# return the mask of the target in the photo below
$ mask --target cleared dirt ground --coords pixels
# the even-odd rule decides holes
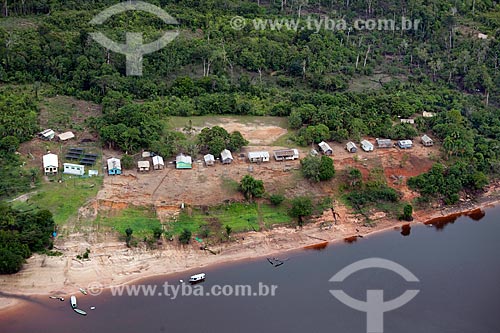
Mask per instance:
[[[287,134],[287,130],[275,126],[260,128],[255,124],[244,124],[228,117],[222,124],[208,124],[225,127],[228,131],[239,130],[253,145],[245,148],[238,154],[234,154],[235,161],[230,165],[222,165],[218,163],[213,167],[205,167],[200,155],[194,160],[193,170],[176,170],[172,160],[166,161],[167,166],[164,170],[141,173],[134,171],[126,171],[120,176],[106,176],[103,188],[97,196],[97,208],[122,208],[128,205],[143,206],[155,206],[161,218],[163,211],[175,210],[183,203],[187,205],[208,206],[226,202],[243,200],[243,196],[237,192],[237,184],[245,174],[250,174],[255,178],[263,180],[267,193],[280,193],[290,197],[307,194],[315,196],[335,195],[343,170],[349,167],[359,168],[366,180],[371,170],[379,168],[389,184],[403,193],[403,200],[410,200],[417,195],[406,187],[407,178],[426,172],[432,167],[434,157],[439,155],[439,147],[423,147],[415,137],[415,148],[405,150],[397,148],[379,149],[369,153],[360,150],[354,154],[347,152],[344,144],[330,143],[334,151],[333,158],[338,177],[332,181],[315,184],[303,179],[300,173],[300,161],[276,162],[272,156],[270,162],[259,164],[250,164],[245,157],[247,152],[262,150],[269,151],[271,155],[273,150],[285,148],[263,144],[256,146],[256,142],[274,142],[281,135]],[[302,158],[308,154],[311,148],[299,148]],[[373,142],[373,138],[367,138]]]
[[[214,117],[204,122],[202,126],[192,126],[198,134],[203,128],[207,127],[220,126],[230,133],[238,130],[249,142],[250,145],[269,145],[276,141],[280,137],[288,133],[288,130],[279,126],[275,120],[276,117],[260,117],[263,119],[254,118],[249,121],[241,121],[246,118],[240,117]],[[178,131],[182,131],[182,128],[177,128]]]

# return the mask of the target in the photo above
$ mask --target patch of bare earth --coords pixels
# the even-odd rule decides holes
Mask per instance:
[[[230,133],[238,130],[250,143],[250,145],[269,145],[276,141],[280,137],[288,133],[287,129],[278,126],[266,124],[266,123],[257,121],[249,123],[242,123],[233,118],[219,118],[219,123],[212,123],[208,122],[202,127],[195,127],[195,130],[199,132],[206,127],[220,126]]]

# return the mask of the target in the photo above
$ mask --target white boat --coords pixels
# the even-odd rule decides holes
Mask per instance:
[[[72,295],[74,296],[71,296],[70,300],[71,306],[74,310],[75,309],[77,308],[77,301],[76,296]]]
[[[199,273],[201,274],[192,275],[189,280],[190,283],[194,283],[199,282],[205,280],[206,275],[204,274],[206,273]]]
[[[74,311],[79,314],[85,316],[88,314],[83,310],[76,308],[74,308]]]

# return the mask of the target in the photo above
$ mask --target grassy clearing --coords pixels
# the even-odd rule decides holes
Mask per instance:
[[[36,28],[38,25],[38,18],[34,16],[34,17],[27,18],[15,17],[3,17],[0,21],[0,27],[9,31],[13,31],[31,29]]]
[[[287,118],[283,117],[261,116],[249,116],[225,115],[221,116],[205,115],[206,116],[185,117],[173,116],[169,118],[169,127],[172,129],[185,127],[191,119],[192,126],[197,127],[206,127],[227,123],[228,120],[245,125],[258,125],[275,126],[283,128],[288,128],[288,122]]]
[[[30,197],[27,202],[13,202],[14,207],[22,210],[37,209],[47,209],[53,213],[55,224],[62,225],[77,216],[79,208],[85,204],[89,199],[95,197],[102,185],[103,181],[102,177],[88,178],[71,177],[64,175],[62,183],[57,182],[55,178],[50,182],[45,182],[41,184],[40,188],[36,190],[36,194]]]
[[[239,183],[236,181],[230,178],[222,176],[221,178],[222,182],[222,188],[227,194],[231,195],[235,195],[239,190]]]
[[[189,230],[195,235],[200,235],[206,228],[212,234],[222,233],[226,225],[230,226],[234,232],[239,232],[255,230],[260,230],[263,228],[269,228],[274,225],[285,224],[290,223],[292,219],[288,216],[285,206],[281,206],[277,207],[266,204],[261,204],[253,203],[249,204],[243,203],[234,203],[232,204],[222,205],[202,210],[197,208],[190,211],[181,213],[178,219],[170,224],[170,230],[175,234],[180,234],[184,228]]]
[[[274,146],[277,146],[293,148],[300,148],[300,146],[295,143],[292,139],[292,138],[296,133],[296,131],[293,131],[289,130],[289,132],[281,136],[271,144]]]
[[[153,230],[157,228],[162,228],[161,224],[154,211],[145,207],[132,207],[119,211],[116,215],[110,216],[98,216],[95,222],[100,227],[107,227],[116,231],[125,236],[125,230],[130,227],[133,231],[133,236],[141,238],[153,235]]]

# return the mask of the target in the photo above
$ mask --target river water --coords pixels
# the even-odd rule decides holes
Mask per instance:
[[[282,254],[280,259],[286,259],[283,265],[274,268],[265,258],[260,258],[203,269],[208,280],[196,286],[210,292],[213,285],[252,285],[252,292],[258,292],[259,284],[276,285],[275,296],[206,296],[202,297],[194,296],[165,296],[163,285],[165,281],[174,286],[181,286],[179,281],[198,271],[145,280],[139,283],[158,286],[154,296],[112,296],[109,290],[98,296],[78,296],[79,307],[89,312],[85,318],[72,311],[68,301],[62,302],[44,297],[35,297],[19,310],[0,312],[0,333],[30,332],[210,332],[367,332],[366,313],[352,309],[339,301],[330,294],[330,289],[341,289],[354,298],[365,301],[368,289],[383,290],[385,301],[398,297],[408,289],[419,289],[419,294],[404,306],[384,314],[384,332],[404,333],[500,333],[500,207],[487,210],[486,216],[461,217],[452,222],[415,226],[409,231],[394,230],[369,236],[350,244],[346,243],[332,244],[320,250],[303,250]],[[393,261],[405,267],[418,278],[420,282],[408,282],[399,275],[386,269],[365,269],[352,274],[342,282],[329,282],[330,278],[346,266],[359,260],[376,257]]]

